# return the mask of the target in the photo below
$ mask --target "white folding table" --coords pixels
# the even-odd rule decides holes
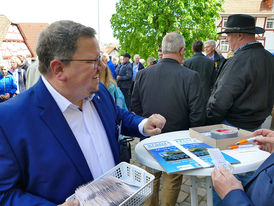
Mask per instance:
[[[234,169],[233,174],[237,174],[244,173],[256,170],[264,161],[270,154],[266,152],[259,150],[256,146],[248,148],[231,150],[223,150],[223,152],[235,158],[240,161],[240,164],[233,164]],[[161,166],[152,156],[145,148],[143,145],[149,143],[160,141],[171,140],[185,138],[189,138],[189,134],[188,130],[186,131],[181,131],[165,133],[158,135],[153,136],[149,138],[145,139],[137,144],[135,148],[135,156],[137,160],[142,164],[156,170],[161,171],[165,171]],[[190,189],[191,197],[191,206],[198,206],[197,187],[197,182],[198,180],[197,176],[206,176],[207,204],[209,206],[213,206],[212,190],[211,173],[214,168],[208,168],[196,169],[179,172],[177,173],[185,175],[189,175],[191,180],[191,191]]]

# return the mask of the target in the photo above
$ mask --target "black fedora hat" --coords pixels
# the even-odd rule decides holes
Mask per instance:
[[[242,33],[259,34],[264,33],[265,31],[263,28],[255,26],[255,18],[252,16],[244,14],[233,14],[228,17],[227,24],[224,31],[218,33],[218,34],[225,33]]]

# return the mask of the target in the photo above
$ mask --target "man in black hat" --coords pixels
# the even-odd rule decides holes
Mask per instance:
[[[274,96],[274,59],[273,55],[264,49],[262,44],[255,40],[255,34],[259,34],[264,33],[264,28],[256,27],[254,17],[243,14],[235,14],[228,17],[227,28],[222,32],[227,34],[226,38],[235,56],[227,60],[220,73],[215,84],[207,105],[207,121],[209,124],[218,123],[224,123],[244,129],[252,131],[260,127],[266,118],[271,112],[273,106]]]
[[[118,68],[116,70],[116,77],[117,83],[123,94],[125,98],[126,106],[127,104],[128,109],[130,109],[130,90],[132,83],[132,81],[133,71],[131,63],[129,61],[131,57],[129,53],[126,53],[122,55],[123,57],[123,61],[122,65]]]

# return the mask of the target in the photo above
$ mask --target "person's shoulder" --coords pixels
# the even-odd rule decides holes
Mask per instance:
[[[13,97],[6,101],[1,103],[0,105],[0,109],[1,117],[8,111],[9,114],[12,115],[16,115],[20,109],[21,110],[27,111],[27,108],[34,105],[32,105],[35,100],[33,88],[29,88],[31,89],[25,91],[14,97]]]
[[[184,60],[184,64],[186,64],[192,61],[193,61],[194,57],[194,56],[191,57]]]
[[[183,65],[180,65],[180,68],[182,69],[178,70],[178,71],[184,75],[182,76],[194,76],[198,74],[198,72],[191,69]]]

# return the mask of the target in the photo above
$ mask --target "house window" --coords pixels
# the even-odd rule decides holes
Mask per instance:
[[[227,18],[223,18],[223,27],[226,27],[227,25],[227,21],[228,19]]]
[[[274,29],[274,19],[273,18],[271,19],[267,19],[266,25],[266,29]]]
[[[227,41],[223,40],[221,40],[220,43],[220,48],[221,52],[228,52],[229,50],[229,45]]]

